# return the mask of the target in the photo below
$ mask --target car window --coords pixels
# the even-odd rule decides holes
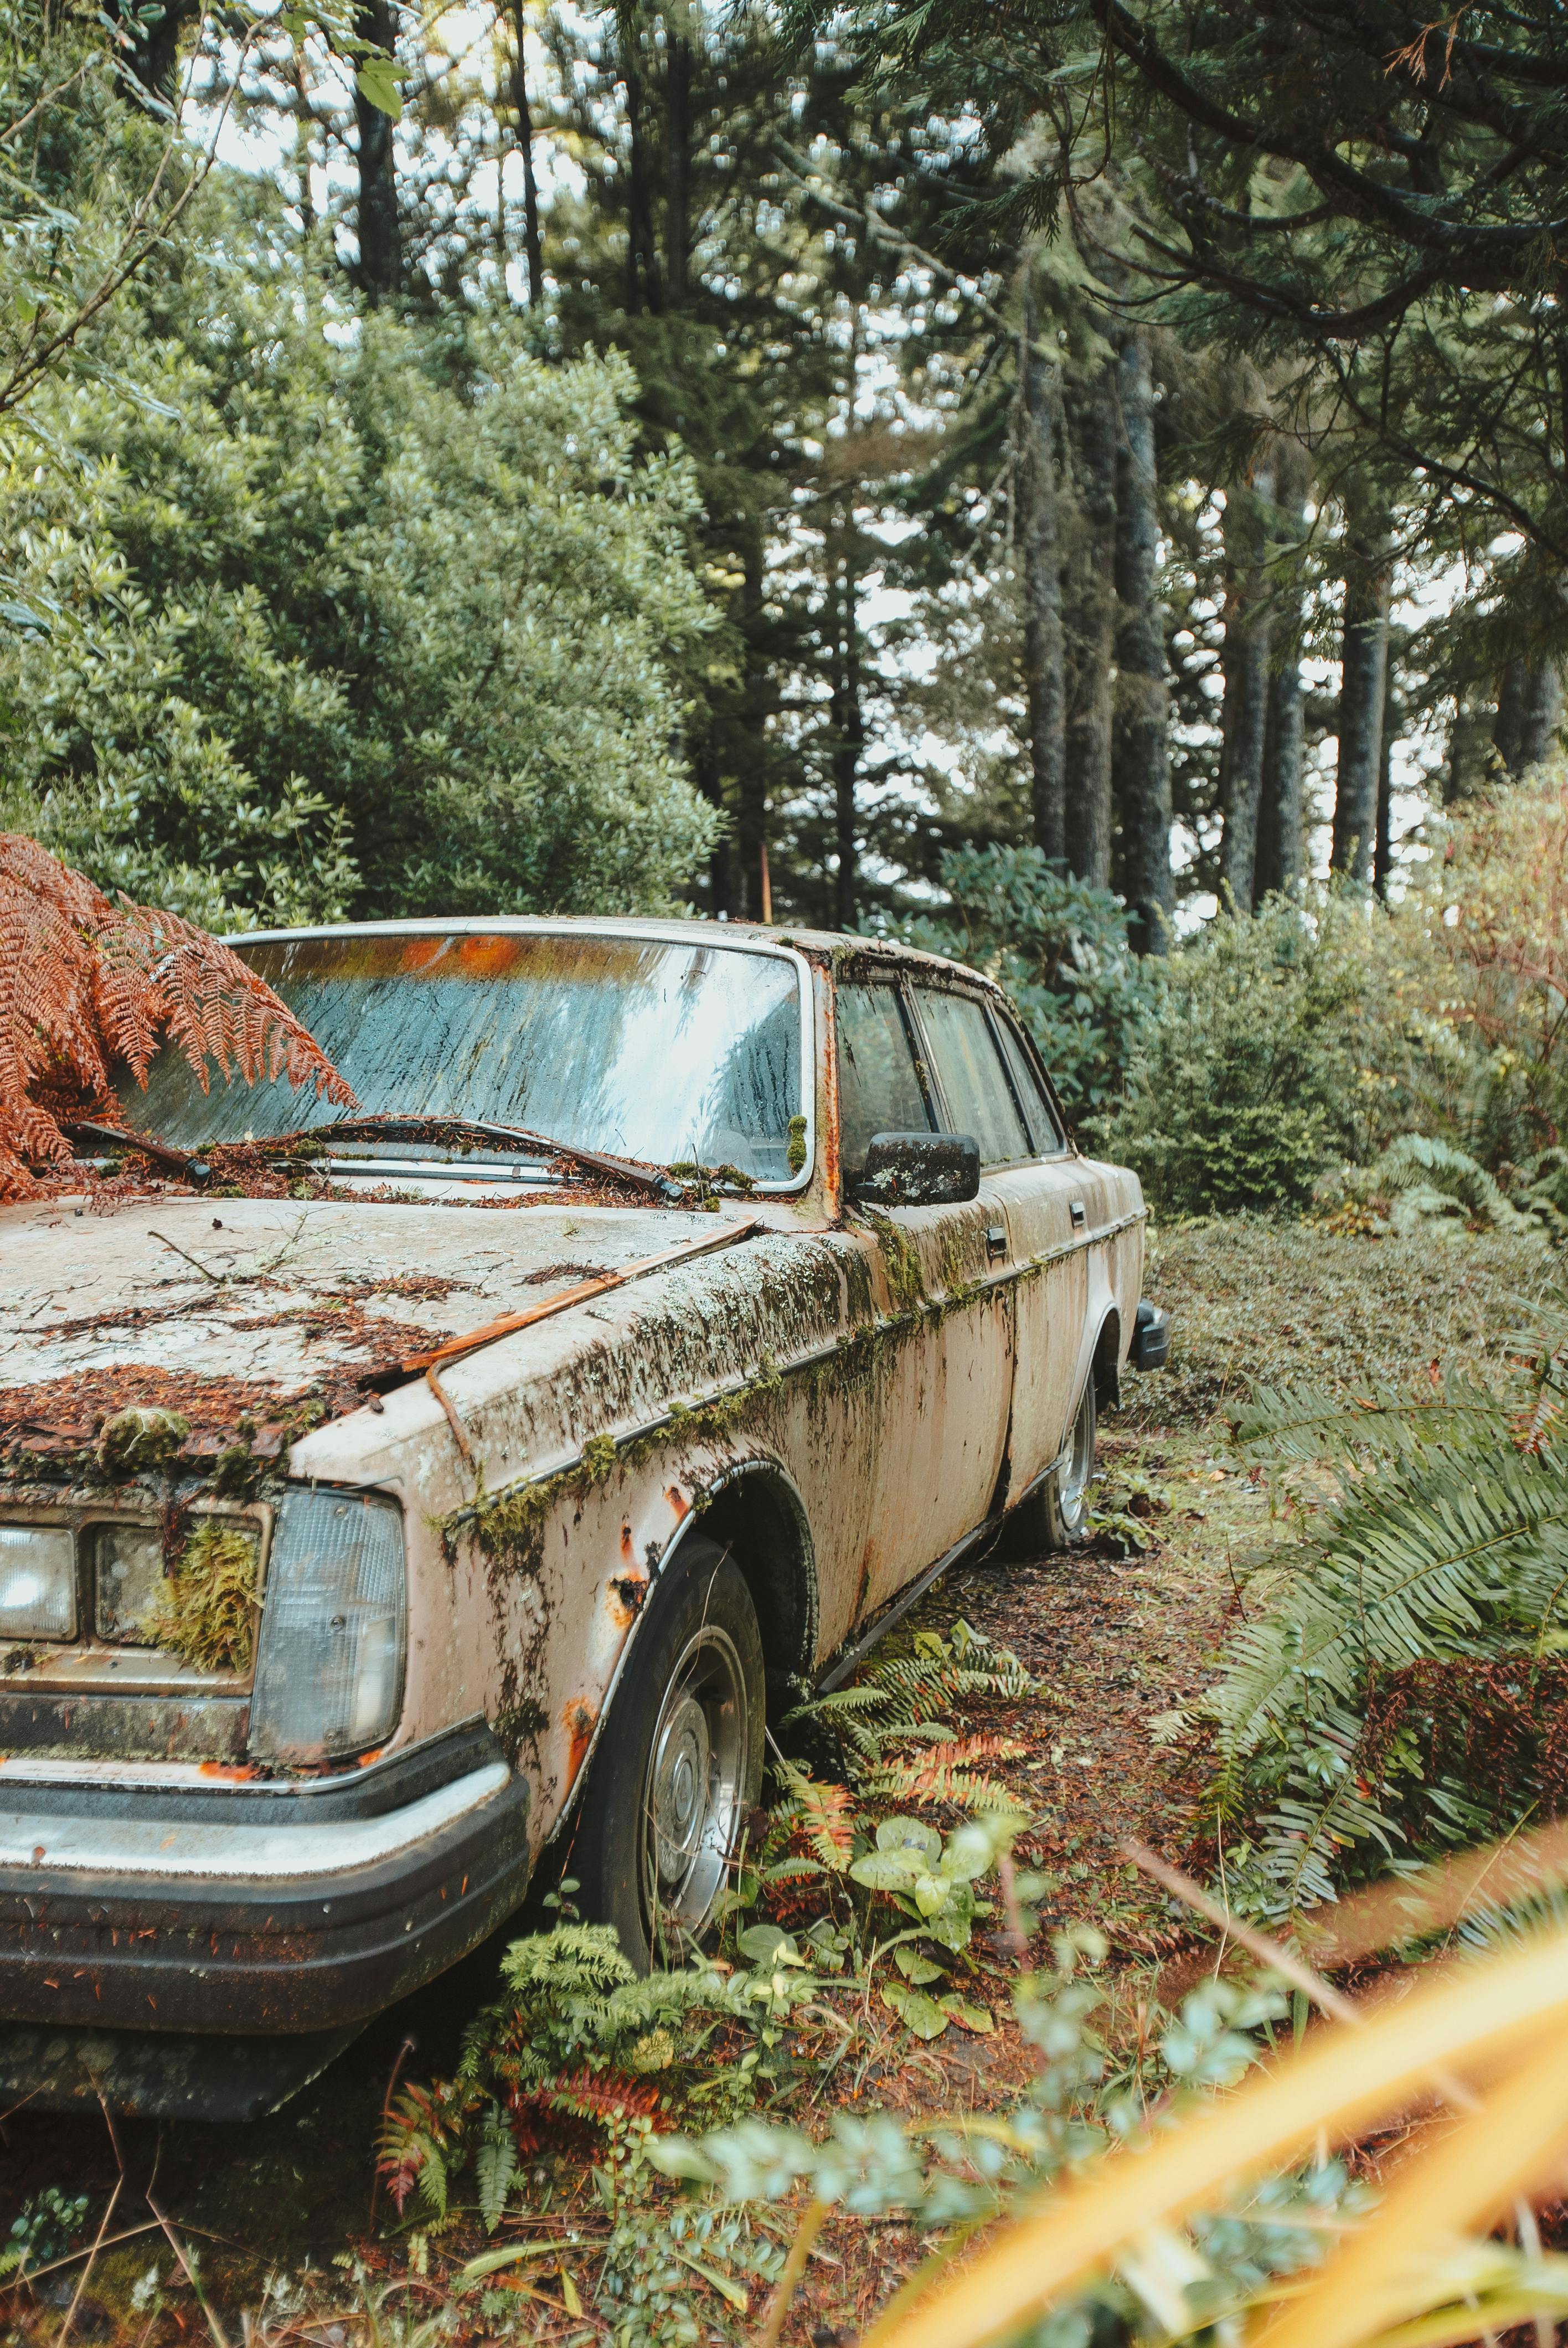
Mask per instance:
[[[784,957],[693,942],[579,931],[354,932],[240,943],[242,956],[302,1020],[353,1086],[363,1115],[479,1118],[648,1163],[727,1163],[765,1183],[791,1181],[791,1122],[802,1110],[802,1023],[798,969]],[[128,1077],[123,1101],[131,1125],[195,1148],[213,1141],[258,1139],[327,1124],[343,1111],[282,1075],[253,1084],[200,1076],[171,1044],[155,1059],[144,1096]]]
[[[974,998],[922,988],[915,991],[936,1074],[954,1130],[971,1132],[978,1141],[982,1163],[993,1164],[1027,1158],[1034,1153],[1009,1086],[984,1007]]]
[[[1033,1061],[1010,1017],[999,1013],[992,1014],[1018,1098],[1021,1104],[1034,1140],[1036,1153],[1042,1156],[1061,1153],[1065,1148],[1065,1139],[1049,1097]]]
[[[836,991],[839,1082],[841,1167],[846,1178],[862,1172],[872,1136],[880,1131],[928,1131],[931,1121],[896,990],[886,985],[844,983]]]

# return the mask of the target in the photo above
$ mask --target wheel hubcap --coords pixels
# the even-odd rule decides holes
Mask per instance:
[[[1061,1483],[1060,1503],[1062,1520],[1069,1529],[1076,1529],[1085,1513],[1087,1490],[1093,1476],[1095,1440],[1095,1411],[1092,1386],[1087,1387],[1073,1426],[1071,1455]]]
[[[643,1804],[643,1858],[641,1870],[644,1916],[652,1947],[678,1946],[701,1935],[723,1887],[739,1830],[749,1726],[746,1683],[739,1654],[724,1630],[708,1624],[691,1640],[671,1674],[653,1736]]]

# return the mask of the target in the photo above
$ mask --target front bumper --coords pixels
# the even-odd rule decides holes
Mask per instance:
[[[528,1884],[528,1785],[510,1769],[488,1728],[477,1721],[355,1772],[302,1781],[230,1784],[82,1781],[18,1766],[0,1769],[0,2024],[43,2025],[38,2042],[61,2030],[304,2038],[344,2035],[464,1956],[520,1903]]]

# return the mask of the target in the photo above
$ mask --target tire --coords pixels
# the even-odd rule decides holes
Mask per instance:
[[[702,1939],[731,1876],[744,1823],[758,1801],[763,1774],[765,1692],[763,1640],[750,1592],[732,1556],[712,1541],[694,1534],[682,1540],[652,1590],[593,1763],[567,1872],[578,1879],[577,1906],[587,1920],[613,1925],[627,1956],[640,1972],[682,1963]]]
[[[1070,1435],[1067,1457],[1062,1467],[1006,1518],[1005,1555],[1023,1559],[1073,1548],[1086,1538],[1089,1512],[1088,1497],[1094,1473],[1097,1425],[1096,1394],[1092,1374],[1087,1383]]]

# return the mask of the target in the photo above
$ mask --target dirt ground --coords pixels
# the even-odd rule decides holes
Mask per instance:
[[[1286,1232],[1256,1224],[1197,1227],[1163,1243],[1150,1290],[1177,1305],[1178,1344],[1169,1380],[1146,1379],[1102,1433],[1100,1503],[1122,1523],[1064,1557],[984,1559],[956,1571],[926,1598],[908,1627],[947,1630],[960,1617],[1016,1653],[1043,1684],[1043,1699],[984,1717],[1028,1747],[1005,1771],[1030,1820],[1023,1855],[1059,1879],[1048,1921],[1088,1920],[1104,1931],[1128,2001],[1177,1995],[1206,1962],[1202,1934],[1122,1853],[1130,1834],[1179,1862],[1195,1852],[1203,1766],[1190,1744],[1161,1742],[1160,1721],[1202,1690],[1239,1591],[1237,1561],[1277,1533],[1261,1485],[1226,1460],[1223,1406],[1259,1353],[1270,1375],[1320,1375],[1346,1382],[1401,1374],[1436,1350],[1490,1354],[1542,1283],[1541,1257],[1496,1244],[1444,1250]],[[0,2344],[79,2342],[155,2348],[189,2340],[230,2348],[302,2338],[333,2348],[364,2338],[354,2258],[396,2288],[379,2328],[412,2347],[430,2317],[445,2330],[443,2271],[486,2243],[476,2215],[462,2215],[429,2243],[373,2208],[372,2144],[395,2064],[417,2077],[451,2068],[464,2024],[492,1989],[502,1938],[377,2023],[314,2085],[269,2120],[239,2128],[8,2113],[0,2122],[0,2242],[48,2188],[88,2201],[53,2270],[0,2293]],[[996,1941],[980,1943],[976,1986],[998,2019],[996,2034],[916,2043],[875,2003],[858,2007],[855,2041],[826,2091],[792,2112],[806,2125],[829,2103],[934,2114],[1009,2100],[1029,2067],[1008,2012],[1009,1966]],[[784,2338],[796,2348],[847,2341],[923,2255],[908,2227],[856,2221],[825,2229]],[[563,2282],[538,2290],[523,2338],[586,2344],[610,2335]],[[471,2300],[452,2337],[477,2341],[493,2334]],[[289,2279],[265,2323],[256,2324],[268,2277]],[[586,2208],[565,2178],[559,2214]],[[713,2339],[729,2319],[715,2300]]]

